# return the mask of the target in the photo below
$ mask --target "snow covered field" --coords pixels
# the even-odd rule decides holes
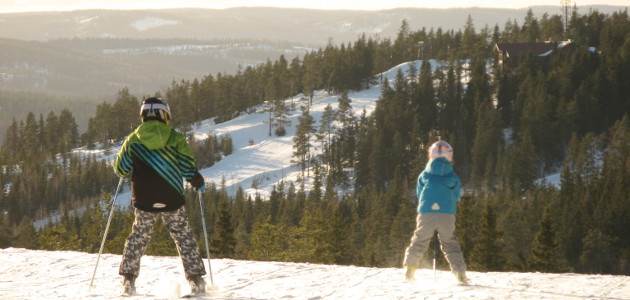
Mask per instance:
[[[214,293],[202,299],[602,299],[615,300],[630,299],[630,277],[622,276],[570,274],[514,273],[489,273],[469,272],[470,286],[459,286],[449,271],[438,271],[435,279],[432,269],[417,270],[416,282],[404,282],[404,269],[388,268],[373,268],[295,263],[242,261],[226,259],[211,259],[214,282]],[[92,290],[88,290],[97,255],[77,252],[50,252],[11,248],[0,250],[0,298],[4,300],[105,299],[176,299],[189,292],[179,257],[159,257],[145,256],[142,261],[141,273],[137,281],[137,296],[129,297],[120,296],[121,277],[117,274],[120,255],[102,254]],[[210,284],[210,276],[206,275],[206,281]]]

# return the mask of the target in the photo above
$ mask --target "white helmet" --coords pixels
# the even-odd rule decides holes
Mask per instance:
[[[149,97],[143,101],[140,111],[140,114],[143,122],[150,120],[158,120],[163,122],[170,125],[171,115],[170,108],[167,103],[163,100],[159,98],[153,97]]]
[[[450,144],[444,141],[440,140],[440,141],[434,143],[430,146],[429,151],[429,156],[431,160],[433,160],[440,157],[443,157],[452,162],[453,154],[453,149]]]

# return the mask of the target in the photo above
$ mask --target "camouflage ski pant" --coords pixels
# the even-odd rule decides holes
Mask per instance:
[[[126,241],[121,264],[119,270],[119,275],[124,275],[128,274],[138,277],[140,266],[140,261],[149,243],[154,225],[160,216],[175,242],[178,251],[182,261],[185,273],[187,279],[194,275],[205,275],[206,273],[197,242],[190,228],[184,207],[175,211],[169,212],[148,212],[135,208],[135,221],[133,225],[132,230]]]
[[[466,271],[466,266],[460,246],[454,233],[455,227],[455,215],[432,213],[427,214],[418,214],[417,219],[417,227],[411,239],[411,242],[406,251],[403,265],[418,268],[422,256],[427,249],[435,231],[437,231],[441,249],[450,265],[453,272]]]

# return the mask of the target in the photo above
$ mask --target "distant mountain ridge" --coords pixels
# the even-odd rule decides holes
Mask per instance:
[[[497,24],[502,27],[507,20],[516,20],[520,22],[525,16],[529,8],[515,9],[477,8],[436,9],[404,8],[377,11],[343,10],[332,11],[328,10],[250,7],[246,8],[214,9],[197,9],[191,8],[147,10],[83,10],[63,12],[46,12],[8,13],[0,14],[0,37],[25,40],[47,40],[63,38],[103,38],[108,37],[142,39],[146,38],[241,39],[280,40],[307,44],[324,45],[330,39],[336,43],[353,41],[364,32],[367,36],[394,37],[403,19],[407,20],[411,28],[418,29],[422,27],[456,31],[462,28],[470,14],[478,30],[486,25],[492,27]],[[537,18],[546,13],[550,15],[560,14],[560,6],[535,6],[530,7]],[[577,9],[583,13],[593,9],[608,14],[628,7],[608,6],[584,6]]]
[[[403,8],[378,11],[345,10],[335,11],[304,9],[260,8],[205,9],[185,8],[152,10],[85,10],[61,12],[0,13],[0,129],[0,138],[12,118],[23,119],[26,112],[47,114],[60,97],[70,97],[57,110],[64,108],[67,103],[106,101],[112,101],[123,87],[128,87],[131,93],[140,96],[163,91],[174,81],[189,80],[219,73],[235,74],[239,68],[277,60],[282,54],[288,60],[324,46],[330,42],[337,44],[354,42],[361,33],[371,37],[395,39],[403,20],[407,20],[411,30],[428,29],[461,30],[470,15],[478,32],[486,25],[503,27],[509,19],[521,25],[528,9],[490,9],[486,8],[430,9]],[[88,117],[92,115],[95,105],[89,104],[79,112],[77,107],[72,109],[79,121],[79,126],[84,128]],[[545,13],[552,15],[561,13],[558,6],[530,7],[536,18],[540,18]],[[595,10],[605,13],[622,11],[628,7],[602,6],[577,7],[579,12]],[[53,94],[51,102],[45,99],[47,94]],[[37,101],[33,100],[33,93],[37,94]]]

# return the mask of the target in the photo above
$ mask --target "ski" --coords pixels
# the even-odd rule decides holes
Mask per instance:
[[[135,297],[141,297],[152,296],[150,295],[145,294],[131,293],[123,293],[119,296],[122,297],[128,298]]]
[[[209,296],[206,294],[188,294],[183,296],[180,298],[189,299],[204,299],[204,297]]]

